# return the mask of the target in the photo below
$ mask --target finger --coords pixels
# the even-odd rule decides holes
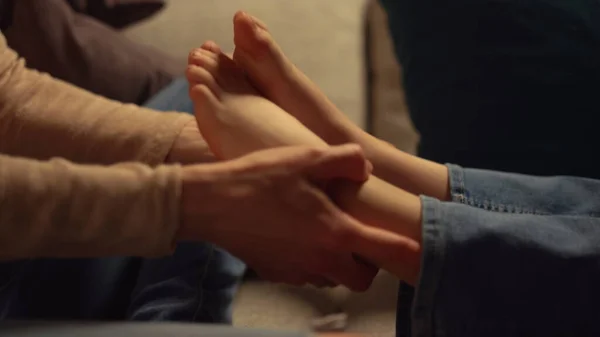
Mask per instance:
[[[194,65],[188,65],[186,72],[186,77],[189,82],[194,85],[201,84],[206,86],[219,98],[221,94],[221,89],[216,80],[214,76],[207,70],[201,67]]]
[[[418,277],[420,271],[421,249],[421,245],[416,241],[407,237],[382,229],[363,225],[355,225],[354,231],[350,231],[351,234],[346,234],[344,242],[349,245],[346,248],[351,250],[361,259],[369,262],[389,271],[401,279],[413,284]]]
[[[322,156],[308,172],[310,179],[318,182],[341,178],[342,179],[348,179],[357,182],[363,182],[368,179],[373,168],[371,163],[366,160],[364,153],[359,145],[351,144],[332,147],[325,151]]]
[[[420,272],[421,246],[418,241],[390,231],[365,225],[346,213],[340,210],[335,205],[331,204],[326,206],[330,216],[326,218],[329,222],[329,227],[334,229],[332,237],[328,242],[324,240],[324,244],[337,251],[343,251],[352,252],[362,260],[370,262],[366,265],[374,265],[387,270],[406,282],[416,282]]]
[[[362,292],[367,290],[371,285],[379,269],[372,265],[358,262],[351,254],[347,253],[339,256],[336,260],[330,267],[326,274],[327,277],[337,283],[344,285],[353,291]]]
[[[285,146],[257,151],[246,155],[244,157],[251,166],[257,170],[276,167],[281,168],[287,167],[290,168],[303,169],[308,165],[307,162],[311,162],[319,158],[323,153],[323,149],[318,149],[306,146]]]

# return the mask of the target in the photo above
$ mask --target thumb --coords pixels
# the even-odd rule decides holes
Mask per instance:
[[[330,147],[307,172],[310,179],[317,182],[326,182],[335,179],[346,179],[357,182],[363,182],[368,179],[373,169],[373,165],[367,160],[361,147],[355,144],[347,144],[345,145]]]

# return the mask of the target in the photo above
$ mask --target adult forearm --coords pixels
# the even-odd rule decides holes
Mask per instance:
[[[0,155],[0,259],[19,259],[37,257],[89,257],[115,255],[155,256],[169,253],[175,243],[174,239],[179,223],[179,169],[174,166],[161,166],[154,169],[142,164],[123,164],[109,167],[73,164],[62,159],[43,162]]]
[[[17,54],[5,46],[4,39],[0,37],[0,99],[2,103],[0,110],[0,153],[44,160],[56,156],[82,163],[110,164],[125,161],[140,161],[154,166],[164,161],[184,125],[193,119],[185,114],[161,113],[131,105],[126,105],[100,97],[48,76],[26,68],[23,61],[18,59]]]

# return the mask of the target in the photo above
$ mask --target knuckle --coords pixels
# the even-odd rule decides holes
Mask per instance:
[[[335,216],[334,214],[334,219],[330,220],[330,223],[328,227],[328,234],[329,248],[334,249],[340,251],[353,247],[354,243],[356,239],[356,234],[352,227],[347,226],[343,220],[339,219],[339,215]]]
[[[324,154],[325,153],[325,149],[314,147],[305,147],[304,150],[304,154],[307,159],[313,160],[321,158]]]
[[[350,144],[349,143],[348,148],[349,153],[357,156],[362,157],[364,156],[364,152],[361,146],[357,144]]]

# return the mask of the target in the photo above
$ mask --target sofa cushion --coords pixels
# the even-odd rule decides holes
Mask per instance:
[[[95,18],[116,28],[123,28],[131,24],[148,18],[163,8],[164,4],[164,0],[67,0],[75,10]]]
[[[12,23],[4,33],[9,45],[23,57],[30,68],[49,73],[53,76],[103,96],[124,102],[142,104],[171,81],[176,75],[183,73],[184,67],[170,57],[155,49],[133,42],[112,28],[88,16],[76,12],[63,0],[20,0],[15,2]]]

